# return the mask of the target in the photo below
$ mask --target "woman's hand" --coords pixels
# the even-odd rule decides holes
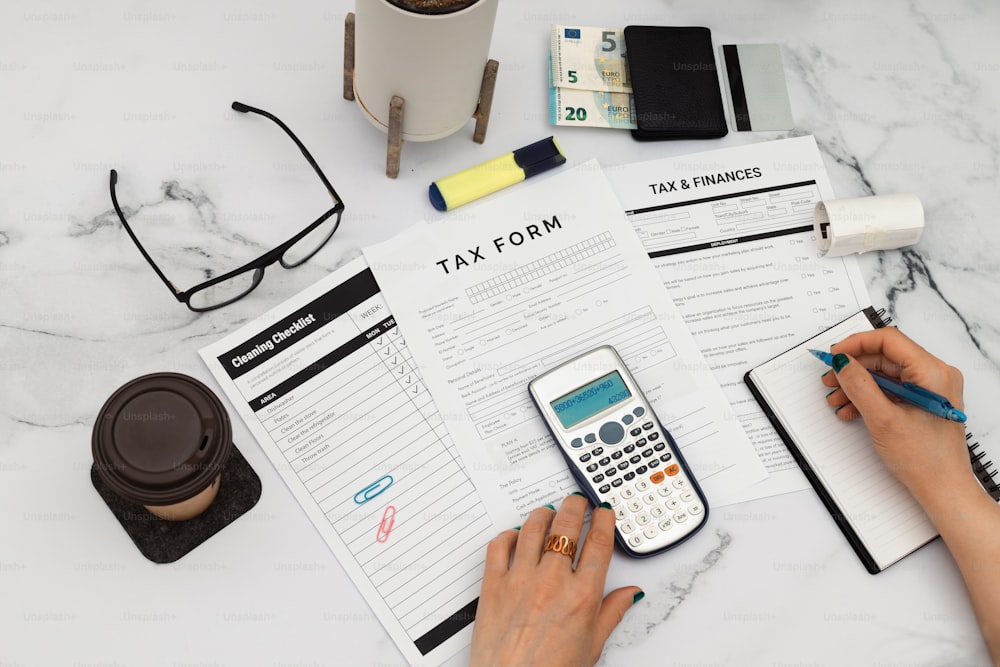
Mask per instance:
[[[603,505],[594,510],[589,531],[580,549],[575,569],[573,558],[558,550],[543,551],[548,536],[553,536],[557,547],[568,543],[557,538],[564,536],[575,546],[579,541],[588,504],[584,497],[575,494],[566,498],[557,512],[549,506],[533,510],[519,530],[504,531],[488,545],[484,577],[473,635],[470,665],[476,666],[495,665],[565,667],[592,666],[600,658],[605,642],[631,605],[644,595],[638,587],[620,588],[604,596],[604,585],[614,546],[614,512]]]

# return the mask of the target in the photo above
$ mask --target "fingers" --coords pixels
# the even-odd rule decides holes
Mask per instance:
[[[827,402],[834,406],[838,406],[837,416],[842,419],[853,419],[860,415],[867,418],[877,415],[887,415],[898,408],[882,391],[875,382],[866,368],[859,362],[842,353],[834,355],[833,363],[839,388],[827,396]]]
[[[533,510],[525,520],[518,532],[516,546],[511,568],[516,569],[536,566],[540,558],[544,541],[555,513],[554,509],[550,505]]]
[[[612,632],[623,619],[625,614],[642,595],[641,589],[635,585],[614,590],[605,597],[598,612],[594,632],[594,646],[603,647]]]
[[[612,556],[614,548],[615,514],[613,510],[602,506],[594,509],[588,534],[582,548],[576,570],[579,575],[589,578],[603,590],[604,581]]]
[[[831,351],[835,354],[842,353],[850,355],[856,358],[862,358],[868,355],[883,357],[903,367],[921,359],[933,357],[927,351],[894,327],[884,327],[872,331],[853,334],[834,346]]]
[[[573,494],[565,498],[552,521],[549,531],[550,535],[557,536],[565,536],[574,543],[578,543],[581,534],[588,503],[585,497]],[[562,553],[550,551],[542,554],[542,561],[559,561],[559,565],[572,565],[572,560]]]
[[[518,539],[518,531],[511,529],[502,532],[488,544],[486,552],[484,574],[484,578],[489,578],[506,573],[509,569],[511,557]]]

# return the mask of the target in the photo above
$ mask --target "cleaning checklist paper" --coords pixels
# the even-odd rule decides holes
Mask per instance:
[[[516,189],[508,194],[470,206],[460,219],[418,225],[390,240],[364,250],[366,256],[427,383],[445,419],[445,423],[497,525],[516,526],[530,510],[547,502],[556,503],[577,486],[531,401],[526,384],[536,376],[575,355],[602,344],[615,345],[666,427],[672,432],[712,506],[733,503],[746,487],[765,478],[765,471],[622,210],[596,160]]]
[[[359,258],[233,334],[200,351],[201,356],[273,465],[408,661],[415,665],[439,665],[468,644],[481,583],[486,543],[498,532],[452,443],[411,356],[405,336],[394,320],[367,265]]]
[[[768,471],[768,480],[748,490],[744,500],[808,488],[808,483],[743,381],[743,373],[788,348],[793,342],[810,337],[871,304],[855,257],[822,257],[813,223],[813,211],[818,201],[834,196],[814,137],[806,136],[626,165],[609,171],[609,179],[627,215],[730,403]]]

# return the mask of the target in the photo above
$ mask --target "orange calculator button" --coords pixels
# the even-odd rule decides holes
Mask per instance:
[[[673,476],[679,473],[679,466],[676,464],[672,464],[666,468],[665,471],[668,476]]]
[[[665,478],[664,471],[657,471],[650,476],[649,480],[655,484],[659,484],[663,482]]]

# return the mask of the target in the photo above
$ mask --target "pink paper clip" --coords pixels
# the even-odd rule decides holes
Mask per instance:
[[[388,505],[385,510],[376,537],[377,541],[382,543],[386,542],[393,527],[396,510],[394,506]]]

